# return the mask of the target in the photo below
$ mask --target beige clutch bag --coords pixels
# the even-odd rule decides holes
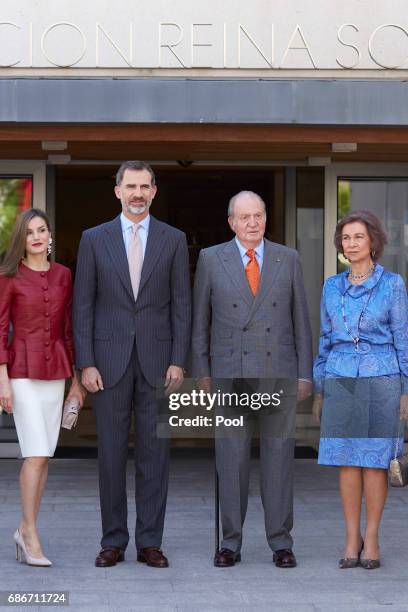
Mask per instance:
[[[66,400],[63,407],[63,413],[61,427],[68,429],[72,429],[76,425],[80,409],[80,406],[77,400],[72,399],[70,400]]]
[[[396,487],[404,487],[408,485],[408,456],[406,454],[400,457],[392,459],[390,464],[389,473],[389,478],[391,486]]]
[[[403,454],[399,457],[397,457],[399,445],[399,440],[403,433],[405,428],[405,420],[400,420],[399,423],[398,434],[398,438],[396,439],[395,446],[394,456],[390,463],[389,472],[389,481],[392,487],[404,487],[408,485],[408,454]]]

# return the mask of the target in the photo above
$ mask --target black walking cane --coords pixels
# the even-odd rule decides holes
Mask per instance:
[[[220,527],[220,519],[219,496],[219,479],[217,469],[215,464],[214,476],[215,494],[215,553],[216,555],[219,551]]]

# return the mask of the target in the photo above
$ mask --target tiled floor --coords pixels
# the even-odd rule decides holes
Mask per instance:
[[[54,563],[52,568],[34,568],[18,564],[14,558],[12,534],[19,521],[18,460],[0,459],[0,590],[14,590],[69,591],[70,610],[107,611],[129,610],[146,612],[231,610],[299,612],[308,611],[408,611],[408,489],[391,490],[384,518],[381,549],[383,568],[369,573],[362,568],[342,572],[336,568],[343,541],[343,523],[337,488],[336,469],[318,467],[314,460],[297,459],[295,463],[295,551],[299,566],[291,571],[274,568],[264,534],[262,507],[258,493],[257,462],[253,461],[250,498],[241,563],[230,569],[217,569],[212,566],[214,539],[213,464],[210,457],[194,456],[190,458],[177,456],[172,461],[171,480],[163,548],[172,563],[168,570],[157,570],[135,562],[135,546],[128,547],[126,562],[109,569],[94,568],[94,559],[99,547],[100,531],[96,460],[92,459],[56,459],[51,463],[49,481],[42,508],[40,525],[44,550]],[[132,531],[135,521],[132,466],[130,461],[128,474],[129,492],[129,525]]]

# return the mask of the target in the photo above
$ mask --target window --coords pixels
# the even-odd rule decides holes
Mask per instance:
[[[21,177],[0,176],[0,258],[2,258],[6,250],[14,223],[18,214],[32,206],[33,181],[31,176]]]
[[[339,178],[337,194],[338,208],[338,220],[350,212],[363,209],[372,211],[383,223],[388,236],[388,243],[380,263],[389,270],[401,274],[406,280],[408,271],[408,178],[355,178]],[[338,272],[343,271],[347,266],[347,260],[339,253],[338,258]]]

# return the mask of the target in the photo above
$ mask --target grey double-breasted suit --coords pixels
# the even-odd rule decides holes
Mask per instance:
[[[241,256],[235,240],[200,251],[194,289],[194,315],[192,340],[193,374],[196,378],[209,377],[221,379],[312,379],[312,350],[311,331],[299,257],[295,250],[265,240],[260,285],[255,298],[250,290]],[[291,537],[293,497],[292,489],[294,440],[267,436],[261,431],[261,489],[268,543],[273,550],[292,547]],[[243,524],[247,505],[251,432],[249,427],[245,438],[236,437],[216,438],[216,458],[220,484],[221,512],[224,536],[222,546],[236,552],[241,546]]]
[[[191,322],[191,299],[188,252],[185,234],[151,216],[138,295],[136,302],[133,294],[121,224],[119,216],[112,221],[85,231],[79,247],[74,296],[74,331],[77,368],[95,366],[100,371],[105,389],[93,394],[93,405],[96,417],[98,437],[98,452],[103,535],[102,547],[112,546],[125,549],[128,542],[126,488],[126,466],[130,425],[133,408],[135,417],[136,506],[137,511],[136,544],[138,549],[161,545],[168,482],[169,440],[157,439],[155,387],[163,383],[169,365],[185,366],[189,345]]]

